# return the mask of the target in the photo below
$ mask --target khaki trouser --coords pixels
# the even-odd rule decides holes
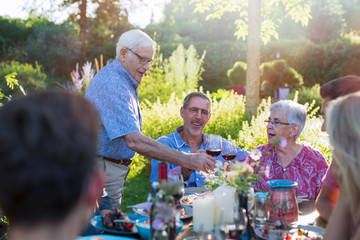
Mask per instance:
[[[113,208],[120,209],[124,186],[125,186],[126,178],[129,172],[130,168],[129,166],[118,164],[105,160],[101,158],[97,158],[97,166],[105,172],[105,183],[103,192],[103,196],[108,196],[111,202]]]

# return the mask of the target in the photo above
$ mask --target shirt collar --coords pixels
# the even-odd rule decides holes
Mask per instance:
[[[184,141],[181,137],[179,133],[179,132],[183,131],[184,127],[185,126],[181,126],[177,128],[174,133],[174,138],[176,145],[177,149],[179,149],[185,145],[189,145],[188,144],[184,142]],[[202,134],[203,139],[203,143],[201,144],[206,144],[207,136],[204,134]]]
[[[117,58],[116,60],[115,58],[114,63],[115,68],[119,70],[119,73],[123,74],[127,77],[126,78],[133,88],[136,89],[138,88],[139,84],[130,74],[124,67]]]

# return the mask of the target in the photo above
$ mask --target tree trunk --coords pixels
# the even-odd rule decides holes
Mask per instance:
[[[80,20],[79,18],[80,35],[81,49],[81,53],[84,57],[85,55],[85,46],[86,42],[87,24],[86,12],[87,8],[87,0],[80,0],[79,6],[80,14],[79,12]]]
[[[248,8],[249,22],[248,26],[247,55],[246,90],[246,108],[247,118],[250,122],[252,116],[257,114],[257,108],[259,104],[260,76],[259,68],[260,64],[260,44],[261,46],[260,37],[260,19],[261,15],[260,11],[261,7],[261,0],[248,0]]]

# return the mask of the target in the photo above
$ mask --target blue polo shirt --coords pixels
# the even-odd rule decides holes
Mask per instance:
[[[85,97],[92,102],[100,113],[101,121],[101,127],[99,136],[99,146],[98,153],[101,155],[117,159],[127,159],[132,158],[136,153],[128,148],[124,140],[124,136],[136,132],[141,132],[142,128],[142,120],[140,108],[138,100],[138,84],[117,59],[111,63],[102,68],[95,76],[90,83],[85,95]]]
[[[183,131],[183,126],[176,128],[175,132],[164,136],[160,137],[157,141],[171,148],[176,149],[183,152],[191,153],[191,147],[180,137],[179,132]],[[198,169],[191,174],[189,180],[185,182],[190,186],[194,186],[199,187],[203,185],[205,180]],[[152,158],[151,163],[151,173],[150,180],[151,184],[158,181],[158,164],[161,162]],[[245,160],[249,153],[248,152],[237,147],[237,154],[236,159],[241,162]],[[205,150],[206,139],[208,138],[208,135],[203,134],[203,141],[199,149]],[[217,162],[225,163],[225,159],[220,155],[215,158]],[[174,168],[178,166],[173,164],[168,164],[168,172]]]

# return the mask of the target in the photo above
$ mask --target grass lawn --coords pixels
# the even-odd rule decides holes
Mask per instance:
[[[146,201],[147,197],[150,192],[150,188],[149,177],[147,170],[147,163],[151,160],[140,155],[136,154],[130,166],[130,171],[127,177],[126,184],[122,201],[121,206],[121,211],[133,213],[132,209],[126,207],[129,205],[132,205]]]

